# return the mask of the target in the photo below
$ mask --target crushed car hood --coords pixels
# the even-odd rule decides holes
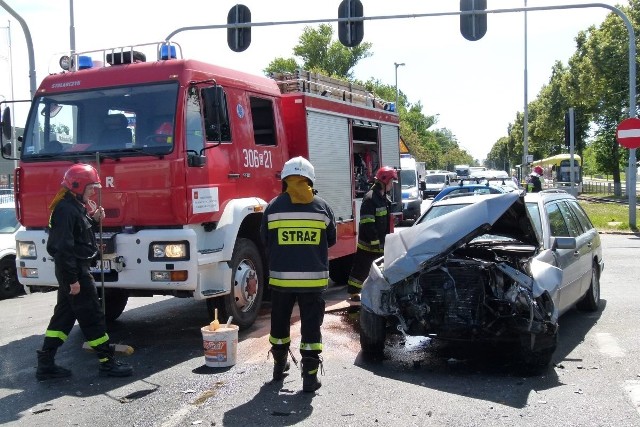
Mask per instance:
[[[540,247],[534,227],[527,213],[524,201],[517,193],[507,193],[503,194],[484,196],[474,203],[427,222],[418,224],[387,236],[384,249],[384,275],[389,284],[393,284],[409,277],[422,269],[442,260],[458,248],[483,234],[492,234],[513,238],[523,243],[537,247]]]

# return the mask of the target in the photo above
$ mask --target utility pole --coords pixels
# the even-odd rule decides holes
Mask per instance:
[[[403,66],[405,66],[405,63],[395,63],[394,61],[395,69],[395,90],[396,94],[395,101],[395,110],[397,114],[399,114],[398,97],[398,84],[397,73],[398,67]]]
[[[523,157],[522,164],[523,176],[525,176],[528,171],[527,161],[528,157],[528,88],[527,49],[527,35],[528,31],[527,26],[527,12],[525,9],[524,14],[524,106],[523,129]],[[527,0],[524,0],[524,7],[527,8]]]

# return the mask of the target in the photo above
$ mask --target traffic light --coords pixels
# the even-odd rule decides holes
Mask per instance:
[[[353,22],[338,22],[338,32],[339,40],[345,47],[354,47],[358,45],[362,42],[364,34],[363,21],[357,21]],[[340,4],[338,10],[338,18],[359,18],[363,17],[363,6],[360,0],[343,0]]]
[[[464,38],[470,41],[476,41],[481,39],[486,34],[487,28],[487,13],[477,14],[472,14],[460,15],[460,31]],[[479,11],[486,10],[487,6],[487,0],[460,0],[460,11]]]
[[[227,31],[228,46],[235,52],[241,52],[247,49],[251,42],[251,27],[245,27],[243,28],[228,28]],[[244,5],[238,4],[230,9],[227,19],[227,24],[251,23],[251,13],[248,7]]]

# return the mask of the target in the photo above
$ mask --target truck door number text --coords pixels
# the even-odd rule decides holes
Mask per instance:
[[[272,159],[272,155],[270,151],[266,151],[260,152],[257,150],[242,149],[244,160],[243,166],[246,167],[257,168],[261,167],[268,168],[273,168]]]

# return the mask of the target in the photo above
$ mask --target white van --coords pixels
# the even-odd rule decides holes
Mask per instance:
[[[400,171],[400,179],[402,195],[403,213],[403,220],[415,220],[421,215],[422,193],[420,189],[420,179],[418,172],[417,163],[414,157],[402,155],[400,159],[401,170]]]
[[[448,173],[438,173],[430,174],[425,177],[425,188],[424,193],[425,197],[433,197],[439,193],[440,191],[451,183],[451,179],[452,173],[446,172]]]

